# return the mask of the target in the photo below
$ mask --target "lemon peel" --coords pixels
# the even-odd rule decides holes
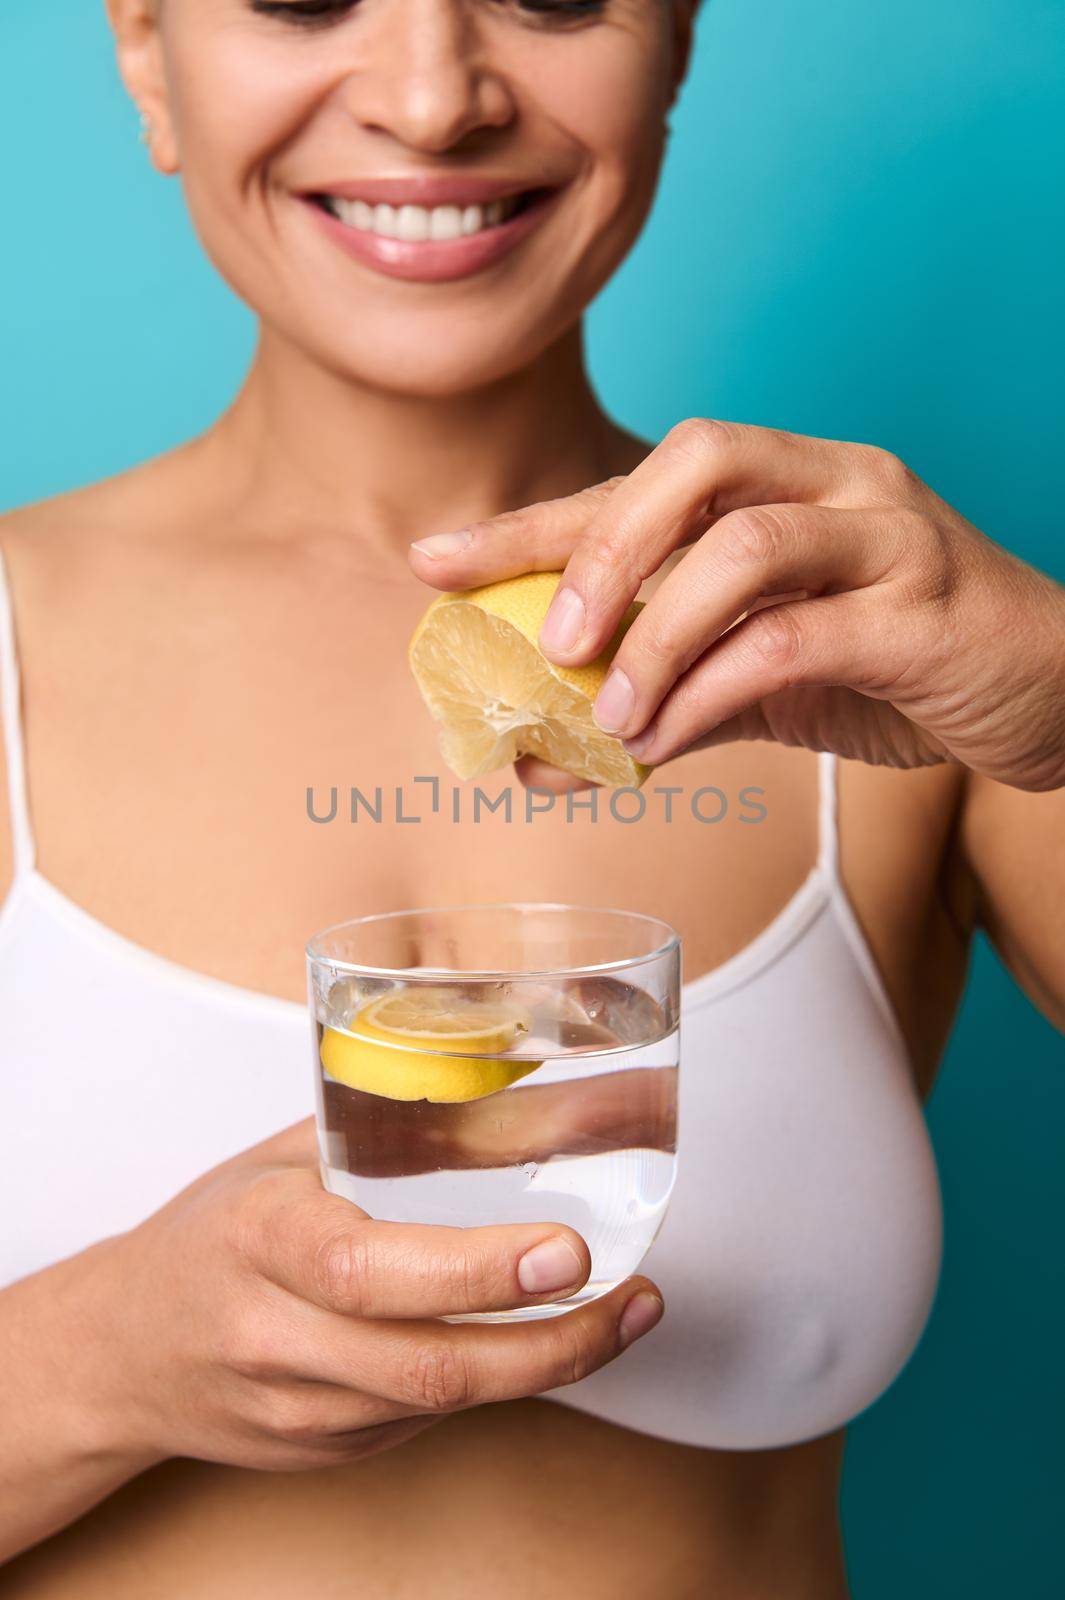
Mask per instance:
[[[494,1058],[515,1043],[526,1026],[521,1016],[509,1008],[487,1002],[463,1004],[429,989],[380,996],[356,1012],[347,1031],[325,1027],[320,1048],[321,1062],[329,1077],[352,1088],[392,1100],[456,1103],[482,1098],[509,1086],[538,1068],[542,1062]]]

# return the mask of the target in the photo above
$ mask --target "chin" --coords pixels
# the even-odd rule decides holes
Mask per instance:
[[[390,339],[388,328],[376,326],[370,338],[359,337],[348,350],[341,344],[315,340],[304,345],[304,354],[353,384],[400,396],[430,400],[456,399],[499,383],[529,367],[572,323],[573,318],[550,327],[505,329],[486,316],[472,320],[441,318],[438,326],[423,326],[415,339],[408,323]]]

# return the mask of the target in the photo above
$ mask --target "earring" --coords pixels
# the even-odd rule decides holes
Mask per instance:
[[[142,110],[139,117],[140,128],[139,137],[141,143],[146,146],[150,145],[152,136],[152,128],[150,120],[146,114]]]

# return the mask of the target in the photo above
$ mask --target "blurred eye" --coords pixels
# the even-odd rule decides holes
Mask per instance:
[[[548,20],[570,20],[588,16],[603,11],[606,5],[606,0],[514,0],[515,9]]]
[[[318,24],[335,20],[351,12],[355,7],[357,0],[250,0],[251,10],[258,14],[280,18],[291,23]]]
[[[251,10],[257,14],[278,18],[293,24],[322,24],[340,19],[355,9],[359,0],[250,0]],[[608,0],[503,0],[513,10],[544,23],[574,21],[604,11]]]

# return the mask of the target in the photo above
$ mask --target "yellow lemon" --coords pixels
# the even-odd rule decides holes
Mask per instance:
[[[380,996],[359,1010],[349,1025],[351,1033],[325,1028],[321,1046],[321,1061],[330,1078],[368,1093],[401,1101],[464,1102],[495,1093],[535,1070],[541,1062],[490,1058],[512,1046],[528,1026],[519,1012],[495,1002],[464,1002],[455,990],[429,986]]]
[[[612,787],[641,786],[651,770],[627,755],[619,739],[598,729],[590,710],[625,633],[642,607],[634,601],[603,652],[589,664],[571,669],[549,662],[538,649],[538,634],[562,574],[530,573],[463,592],[443,594],[430,604],[411,640],[409,658],[414,677],[433,717],[441,724],[440,744],[443,758],[460,779],[469,779],[510,764],[521,755],[533,755],[587,781]]]

